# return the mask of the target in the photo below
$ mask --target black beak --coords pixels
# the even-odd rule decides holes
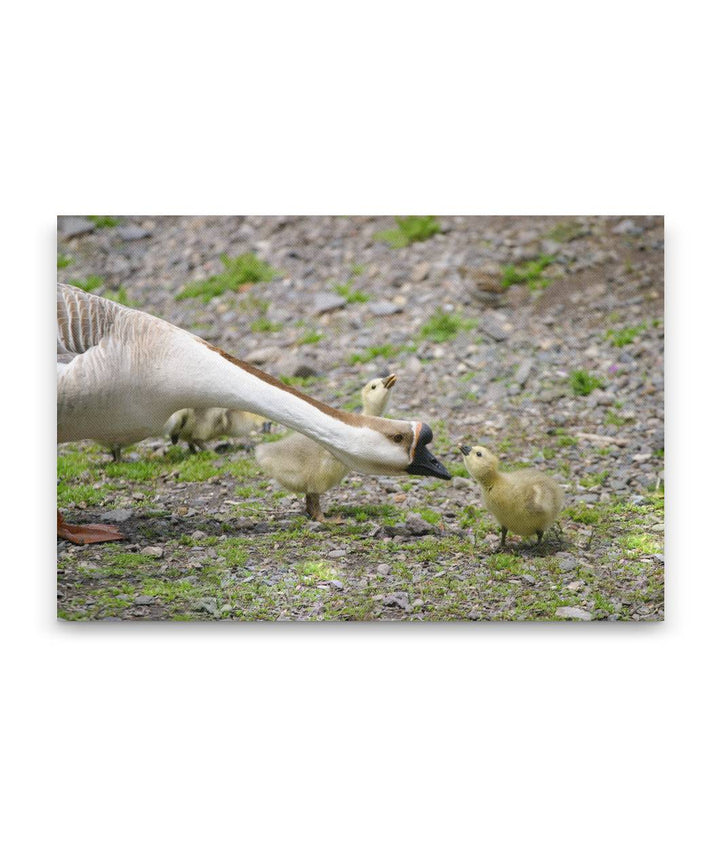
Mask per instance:
[[[446,480],[451,478],[450,474],[440,462],[429,450],[427,446],[431,441],[433,436],[431,430],[428,425],[423,424],[419,436],[413,460],[405,470],[410,474],[431,476]]]
[[[396,374],[391,374],[384,378],[382,382],[384,387],[388,389],[392,388],[396,381]]]
[[[471,450],[471,448],[467,446],[463,445],[459,445],[459,448],[464,457],[470,454]]]

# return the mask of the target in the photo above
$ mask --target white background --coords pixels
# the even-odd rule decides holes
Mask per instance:
[[[124,3],[15,4],[4,12],[2,170],[3,424],[2,715],[3,838],[11,854],[280,853],[708,853],[718,841],[710,813],[717,810],[717,390],[718,221],[717,44],[709,4],[695,2],[393,3]],[[53,345],[55,214],[84,213],[447,213],[665,214],[667,239],[667,622],[659,625],[236,626],[69,625],[55,622],[55,481]]]

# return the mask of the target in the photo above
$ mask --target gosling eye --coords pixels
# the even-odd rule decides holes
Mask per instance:
[[[478,457],[482,457],[482,453],[479,451],[477,451],[476,454]]]
[[[372,390],[376,389],[376,385],[374,383],[372,386],[371,384],[371,388]]]
[[[396,443],[401,443],[403,439],[403,435],[400,433],[393,435],[392,440]]]

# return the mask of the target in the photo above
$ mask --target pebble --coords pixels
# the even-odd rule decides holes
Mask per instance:
[[[407,530],[411,535],[420,536],[428,533],[434,531],[434,527],[418,514],[413,512],[408,514],[405,524]]]
[[[120,225],[116,230],[116,234],[123,240],[128,241],[132,241],[141,239],[152,236],[152,231],[133,224]]]
[[[481,317],[479,325],[480,332],[485,334],[497,342],[505,341],[508,337],[512,327],[493,312],[486,311]]]
[[[84,217],[68,216],[60,216],[58,219],[58,231],[64,238],[71,238],[90,233],[94,231],[95,227],[93,222]]]
[[[343,308],[347,305],[347,300],[340,295],[323,293],[316,296],[314,302],[313,311],[316,316]]]
[[[555,615],[560,618],[572,619],[576,619],[584,621],[588,621],[592,620],[592,616],[590,612],[577,607],[566,606],[557,608],[555,612]]]
[[[130,509],[113,509],[113,510],[106,512],[101,515],[101,520],[105,521],[118,523],[125,522],[133,516],[133,511]]]
[[[164,551],[162,547],[158,546],[147,546],[140,550],[140,554],[156,558],[160,558],[164,555]]]
[[[396,303],[388,301],[375,301],[367,304],[367,308],[374,316],[379,317],[391,315],[403,312],[403,307]]]

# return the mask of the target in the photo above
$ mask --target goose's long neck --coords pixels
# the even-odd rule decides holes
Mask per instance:
[[[343,448],[351,455],[372,443],[375,432],[363,423],[370,421],[365,417],[337,410],[308,397],[246,363],[242,362],[192,336],[193,344],[187,361],[182,394],[187,400],[185,406],[201,407],[218,406],[258,413],[308,436],[341,455]]]

